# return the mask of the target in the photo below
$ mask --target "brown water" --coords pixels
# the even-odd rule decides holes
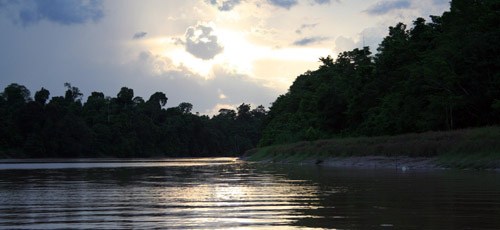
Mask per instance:
[[[283,165],[238,162],[233,158],[199,159],[123,160],[82,160],[78,162],[62,161],[0,162],[0,228],[45,229],[69,228],[88,229],[104,228],[141,229],[149,228],[168,229],[309,229],[313,228],[332,229],[500,229],[500,173],[465,171],[415,171],[343,169],[315,166]]]

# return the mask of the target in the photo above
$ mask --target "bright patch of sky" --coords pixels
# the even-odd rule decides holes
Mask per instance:
[[[43,87],[49,89],[53,97],[65,94],[63,83],[68,82],[81,89],[86,98],[93,91],[100,91],[109,96],[115,96],[123,85],[134,89],[135,95],[147,98],[156,91],[164,92],[169,99],[167,107],[177,106],[180,102],[191,102],[194,106],[193,111],[205,114],[214,114],[223,106],[232,106],[244,103],[268,106],[281,94],[285,93],[296,77],[308,70],[315,70],[319,65],[318,58],[330,55],[335,56],[340,52],[369,45],[373,53],[383,37],[387,35],[387,28],[401,21],[409,25],[418,17],[426,18],[430,15],[439,15],[449,8],[448,2],[439,0],[271,0],[187,0],[181,1],[145,0],[141,1],[61,0],[24,0],[14,1],[0,0],[0,50],[0,89],[13,82],[26,85],[33,93]]]

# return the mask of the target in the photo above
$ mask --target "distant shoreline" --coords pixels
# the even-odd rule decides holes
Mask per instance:
[[[363,137],[321,140],[270,146],[248,150],[241,160],[274,163],[288,163],[325,165],[338,167],[387,168],[423,169],[458,169],[491,170],[500,171],[500,127],[493,126],[488,127],[448,131],[417,133],[392,136]]]

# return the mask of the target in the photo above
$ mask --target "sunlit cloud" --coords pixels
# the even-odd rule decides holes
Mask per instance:
[[[204,111],[203,112],[208,115],[211,116],[218,114],[221,109],[226,109],[235,110],[235,108],[239,105],[235,104],[221,104],[217,103],[213,108],[207,109]]]
[[[222,90],[218,89],[219,97],[219,99],[225,99],[228,97],[226,95],[222,93]]]
[[[215,6],[221,11],[230,11],[236,6],[242,2],[242,0],[204,0],[207,2]]]
[[[359,33],[352,37],[339,36],[335,40],[335,44],[334,49],[335,55],[345,51],[349,51],[357,48],[359,49],[366,46],[370,47],[372,53],[377,53],[376,47],[381,43],[382,39],[387,33],[387,29],[383,26],[377,27],[372,27],[364,29]]]
[[[69,82],[79,87],[86,96],[96,89],[114,97],[122,86],[127,86],[146,98],[154,92],[163,91],[168,95],[170,107],[182,102],[191,102],[200,113],[212,113],[217,105],[236,106],[242,103],[263,104],[267,107],[280,94],[285,93],[297,76],[309,70],[316,70],[320,64],[319,58],[329,55],[335,57],[338,53],[367,45],[375,52],[378,44],[387,33],[387,28],[400,21],[409,24],[418,16],[438,15],[450,7],[445,0],[396,0],[392,1],[374,0],[331,1],[323,0],[202,0],[167,1],[148,0],[147,5],[142,1],[95,1],[91,0],[73,1],[60,0],[44,1],[0,1],[0,44],[4,44],[0,56],[0,84],[5,85],[15,82],[26,85],[33,91],[44,87],[49,89],[52,95],[65,95],[62,83]],[[24,9],[30,13],[21,18],[20,12]],[[24,68],[28,62],[31,68]]]
[[[209,60],[214,58],[218,54],[223,52],[224,48],[218,41],[218,38],[214,30],[214,23],[198,23],[196,26],[188,27],[185,34],[185,39],[176,39],[176,44],[185,46],[185,50],[189,53],[198,58],[205,60]]]
[[[180,42],[175,38],[169,38],[153,39],[156,43],[149,48],[161,56],[167,57],[171,60],[174,66],[183,66],[198,74],[206,79],[216,77],[213,71],[214,66],[224,66],[224,68],[237,74],[244,74],[256,79],[270,79],[271,75],[269,73],[274,72],[276,73],[281,72],[283,77],[290,78],[294,75],[296,76],[306,71],[307,69],[299,69],[305,66],[311,69],[315,68],[319,65],[317,61],[319,57],[331,54],[331,49],[302,47],[300,48],[285,48],[277,49],[268,46],[255,44],[249,41],[248,37],[251,33],[243,31],[234,31],[218,27],[217,31],[218,41],[220,45],[224,47],[224,51],[208,60],[198,58],[186,52],[183,47],[176,45]],[[282,69],[284,65],[268,65],[264,68],[268,71],[261,71],[261,68],[255,68],[255,63],[260,63],[261,66],[266,63],[275,63],[277,62],[292,62],[298,67]],[[267,81],[265,86],[275,86],[280,85],[279,88],[282,88],[281,84],[271,84]],[[170,68],[173,66],[167,65],[163,65]]]

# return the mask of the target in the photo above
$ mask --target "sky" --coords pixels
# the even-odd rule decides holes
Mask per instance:
[[[93,91],[102,92],[107,96],[116,97],[121,87],[133,88],[135,96],[140,96],[147,100],[154,92],[164,92],[168,98],[167,107],[173,107],[182,102],[192,103],[194,112],[210,115],[216,114],[221,107],[233,109],[241,103],[269,107],[278,96],[285,93],[298,75],[319,68],[319,58],[330,55],[335,58],[338,53],[369,45],[373,53],[381,41],[388,33],[388,27],[401,22],[411,25],[418,16],[428,19],[430,15],[440,15],[449,8],[449,0],[182,0],[120,0],[0,0],[0,86],[1,92],[8,84],[16,83],[26,86],[32,95],[43,87],[49,90],[52,96],[63,96],[65,90],[64,83],[68,82],[82,91],[85,100]]]

